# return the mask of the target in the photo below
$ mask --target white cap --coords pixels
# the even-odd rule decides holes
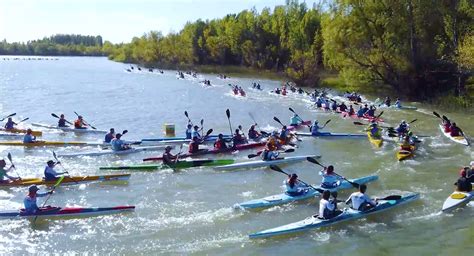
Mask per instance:
[[[474,166],[474,161],[471,161],[470,164],[470,166]]]

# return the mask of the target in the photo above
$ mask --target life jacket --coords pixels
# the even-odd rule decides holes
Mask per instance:
[[[74,121],[74,127],[77,128],[83,128],[83,124],[81,120],[78,119]]]
[[[220,150],[221,149],[226,149],[227,147],[227,146],[224,140],[222,140],[218,139],[214,144],[214,146],[215,148]]]
[[[453,137],[457,136],[461,136],[460,133],[460,129],[457,127],[455,127],[451,126],[450,129],[450,135]]]
[[[199,143],[194,141],[192,141],[189,145],[189,153],[195,153],[199,151]]]

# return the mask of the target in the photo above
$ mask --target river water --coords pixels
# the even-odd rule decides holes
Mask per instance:
[[[352,178],[373,174],[379,175],[379,180],[369,185],[368,194],[374,196],[417,192],[421,194],[420,200],[377,215],[291,236],[262,240],[248,240],[248,234],[300,220],[318,212],[318,201],[314,200],[256,211],[235,210],[232,206],[236,203],[279,193],[285,176],[268,169],[258,169],[221,172],[206,167],[179,171],[133,172],[130,182],[123,184],[95,184],[59,187],[47,203],[59,206],[99,206],[136,205],[136,212],[91,218],[39,221],[34,227],[29,220],[0,220],[0,254],[51,253],[145,254],[294,255],[318,254],[323,255],[433,255],[472,254],[474,247],[474,209],[472,205],[450,214],[439,213],[444,200],[453,190],[460,167],[474,160],[472,149],[452,142],[442,135],[438,127],[438,119],[430,113],[434,110],[420,104],[415,104],[418,111],[385,110],[383,117],[388,124],[395,125],[402,119],[408,120],[419,119],[411,125],[414,133],[431,136],[423,139],[414,159],[398,163],[395,157],[396,145],[388,142],[380,149],[374,149],[366,139],[326,139],[304,138],[293,155],[320,154],[322,164],[333,165],[339,174]],[[230,109],[233,128],[240,124],[247,128],[253,122],[247,113],[252,112],[261,128],[276,128],[280,126],[271,119],[275,116],[287,122],[291,114],[287,107],[291,107],[305,119],[331,120],[327,127],[328,131],[358,133],[363,128],[352,124],[353,120],[313,108],[308,100],[299,95],[281,96],[272,95],[268,92],[279,85],[279,81],[233,78],[226,80],[218,79],[215,74],[201,75],[196,79],[177,80],[175,71],[165,70],[164,74],[144,72],[125,72],[128,65],[111,62],[104,58],[62,58],[55,60],[0,60],[0,116],[16,112],[16,120],[29,117],[29,122],[56,123],[49,113],[66,113],[66,118],[74,119],[76,111],[94,126],[104,129],[129,130],[126,139],[138,139],[163,136],[163,123],[175,123],[178,134],[183,134],[187,120],[183,113],[186,109],[194,123],[204,118],[204,129],[213,128],[215,132],[230,133],[225,110]],[[142,159],[162,152],[147,152],[125,156],[110,156],[63,159],[63,167],[74,175],[116,173],[120,171],[99,171],[98,166],[140,163]],[[4,157],[11,151],[18,174],[24,177],[41,176],[46,161],[52,158],[51,148],[28,149],[0,146],[0,156]],[[20,209],[27,188],[0,189],[0,210]],[[296,174],[307,183],[319,184],[319,166],[306,162],[281,167]],[[474,117],[456,113],[442,113],[456,121],[466,134],[474,136]],[[100,140],[101,136],[65,134],[50,131],[42,137],[49,140]],[[248,97],[234,97],[227,83],[236,83],[246,88],[254,81],[259,81],[265,91],[247,90]],[[218,158],[233,158],[243,162],[252,151],[243,151],[236,154],[210,156]],[[71,148],[54,148],[59,153],[93,149]],[[216,86],[205,88],[198,83],[206,77]],[[347,197],[352,191],[339,192],[341,199]]]

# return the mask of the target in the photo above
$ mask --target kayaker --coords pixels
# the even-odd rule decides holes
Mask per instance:
[[[262,160],[267,161],[269,161],[277,159],[279,155],[278,148],[278,143],[274,135],[272,134],[269,138],[261,155]]]
[[[280,88],[276,88],[274,92],[277,94],[280,94],[281,93]]]
[[[472,190],[472,185],[466,177],[467,174],[467,170],[470,168],[468,167],[464,168],[463,168],[460,173],[460,177],[454,185],[457,187],[456,190],[456,191],[461,192],[471,192]]]
[[[114,139],[116,134],[115,135],[115,131],[114,128],[111,128],[109,132],[109,133],[106,134],[104,140],[105,143],[109,143],[113,140],[111,139]]]
[[[355,113],[355,111],[351,103],[349,106],[348,114],[349,116],[353,116]]]
[[[339,111],[344,112],[348,111],[347,110],[347,107],[343,101],[338,107],[339,109]]]
[[[366,211],[376,206],[377,202],[376,203],[377,199],[374,200],[365,194],[367,187],[364,183],[359,186],[359,192],[355,192],[351,194],[349,198],[344,202],[347,204],[352,203],[351,206],[354,210],[362,211]]]
[[[451,124],[450,120],[446,119],[443,119],[442,123],[444,130],[445,133],[449,133],[450,132]]]
[[[67,173],[65,172],[56,172],[54,169],[54,167],[58,164],[60,164],[60,162],[54,162],[53,160],[49,160],[47,163],[47,166],[45,167],[44,174],[44,179],[47,181],[53,181],[57,180],[60,176],[58,175],[62,175]]]
[[[304,194],[307,190],[307,186],[302,183],[298,180],[298,178],[297,174],[293,173],[294,174],[288,175],[288,180],[287,178],[284,182],[286,188],[286,192],[285,193],[291,196],[296,196]]]
[[[197,137],[199,139],[203,138],[202,137],[199,132],[199,126],[195,125],[193,128],[193,130],[191,136],[192,138]]]
[[[359,117],[363,117],[366,113],[368,110],[367,104],[366,103],[364,107],[361,106],[357,112],[357,116]]]
[[[235,146],[239,145],[247,143],[246,142],[246,138],[241,134],[239,129],[236,129],[234,134],[233,135],[233,145]]]
[[[66,121],[65,116],[64,114],[61,114],[59,119],[58,122],[58,127],[70,127],[65,123],[67,123],[67,119]]]
[[[331,110],[333,111],[337,111],[338,105],[336,101],[332,101],[331,106]]]
[[[466,177],[470,183],[474,183],[474,161],[471,161],[470,163],[470,167],[467,171],[466,173]]]
[[[256,88],[259,90],[261,90],[261,85],[259,84],[258,83]]]
[[[335,217],[339,215],[339,214],[343,212],[337,209],[337,192],[335,191],[331,193],[329,190],[324,190],[322,197],[319,204],[319,211],[318,218],[323,219],[330,219]],[[331,194],[333,195],[333,199],[331,201],[330,198]]]
[[[450,128],[450,136],[453,137],[460,136],[464,136],[464,135],[461,129],[458,127],[457,126],[455,122],[453,122]]]
[[[177,155],[175,155],[171,154],[171,151],[172,147],[168,145],[168,146],[165,147],[165,150],[162,156],[162,161],[164,165],[171,165],[175,163],[176,163]]]
[[[25,207],[24,211],[29,214],[33,214],[39,212],[40,210],[38,206],[37,205],[37,197],[44,197],[48,195],[54,193],[51,191],[44,193],[38,193],[36,192],[40,189],[35,185],[33,185],[29,187],[29,191],[28,195],[24,198],[24,207]]]
[[[87,129],[87,125],[84,121],[82,116],[78,116],[78,120],[77,118],[74,122],[74,128],[77,129]]]
[[[32,135],[32,130],[29,128],[28,128],[25,135],[24,135],[23,139],[23,143],[32,143],[36,142],[36,137]]]
[[[397,132],[399,136],[401,136],[407,133],[408,133],[409,129],[409,124],[404,120],[402,120],[402,121],[398,126],[396,129]]]
[[[192,134],[193,130],[192,123],[188,122],[187,128],[185,132],[186,136],[186,139],[192,139]]]
[[[293,134],[290,134],[289,129],[288,131],[287,126],[282,126],[282,128],[279,135],[279,139],[281,144],[286,145],[290,142],[293,137]]]
[[[394,105],[396,108],[401,108],[402,107],[401,104],[400,100],[398,97]]]
[[[14,126],[18,124],[14,122],[11,117],[9,117],[4,127],[6,130],[10,130],[15,128]]]
[[[381,138],[381,133],[380,129],[377,124],[375,120],[373,120],[369,126],[369,127],[365,130],[370,132],[372,137],[377,138]]]
[[[330,166],[326,167],[318,173],[322,176],[321,187],[327,189],[331,189],[336,187],[340,185],[340,184],[344,178],[335,174],[334,172],[334,168],[332,165],[328,165]]]
[[[392,106],[391,105],[391,98],[388,96],[387,96],[384,101],[384,104],[388,107]]]
[[[8,175],[8,172],[12,170],[12,169],[16,167],[12,164],[9,168],[5,168],[6,166],[6,162],[4,159],[0,159],[0,183],[3,183],[11,181],[20,180],[22,179],[19,177],[15,177]],[[7,179],[7,180],[5,179],[6,177]]]
[[[224,149],[228,148],[226,143],[225,141],[222,133],[221,132],[218,136],[218,137],[214,144],[214,148],[217,149],[221,150]]]
[[[258,140],[260,138],[261,134],[257,131],[255,129],[256,125],[251,125],[248,131],[248,138],[254,140]]]
[[[400,145],[401,150],[410,151],[413,149],[411,148],[413,144],[412,143],[410,139],[410,136],[409,135],[405,135],[403,140],[401,144]]]
[[[290,126],[297,126],[301,124],[303,122],[304,122],[301,117],[300,117],[296,114],[294,114],[290,119]]]
[[[193,137],[193,138],[189,145],[189,149],[188,152],[192,154],[195,153],[199,152],[199,147],[200,141],[198,137]]]
[[[117,151],[119,151],[131,149],[131,146],[127,144],[122,140],[121,141],[122,134],[118,133],[117,133],[114,139],[112,139],[110,143],[112,147],[112,150]]]
[[[311,127],[310,126],[310,131],[312,135],[317,135],[319,134],[319,130],[324,128],[325,127],[321,127],[318,125],[319,123],[318,119],[317,121],[316,119]]]
[[[376,110],[375,106],[371,105],[366,113],[366,115],[370,117],[374,117],[375,116],[375,112]]]

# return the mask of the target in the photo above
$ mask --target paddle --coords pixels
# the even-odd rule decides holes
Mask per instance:
[[[11,165],[15,170],[16,175],[17,173],[18,179],[21,181],[22,180],[20,176],[19,176],[17,172],[16,174],[16,168],[12,161],[12,157],[10,151],[7,155],[7,157],[9,160],[11,164]]]
[[[59,119],[61,118],[54,113],[51,113],[52,116],[58,119]],[[65,121],[65,122],[72,125],[72,123],[66,120]]]
[[[385,201],[394,200],[399,200],[403,197],[399,195],[389,195],[391,196],[387,196],[383,198],[377,198],[377,200],[387,200]]]
[[[190,119],[187,111],[184,111],[185,116],[188,118],[188,123],[192,124],[191,120]]]
[[[433,111],[433,114],[440,119],[443,119],[441,117],[437,112]]]
[[[286,125],[282,124],[282,122],[276,117],[274,117],[273,120],[274,120],[284,127]],[[292,137],[296,138],[297,141],[303,141],[300,139],[294,134],[289,133],[290,135],[291,136],[294,136]],[[287,144],[292,146],[296,146],[296,144],[290,143],[288,142]],[[292,138],[290,137],[290,139]]]
[[[274,170],[274,171],[282,173],[287,175],[288,176],[290,175],[284,171],[279,167],[275,165],[270,165],[270,169]],[[325,190],[314,187],[311,185],[299,179],[296,179],[300,182],[309,187],[310,187],[315,190],[321,193],[325,192],[323,191]]]
[[[8,118],[16,115],[16,113],[12,113],[14,114],[11,114],[1,119],[0,120],[1,121],[3,121]]]
[[[258,156],[262,154],[263,151],[260,151],[255,154],[249,154],[248,157],[250,159]],[[295,149],[293,148],[289,148],[291,149],[287,149],[283,151],[279,151],[277,152],[284,153],[290,153],[295,151]]]
[[[282,126],[286,126],[283,124],[282,123],[277,117],[273,117],[273,121],[274,120],[280,124]]]
[[[353,186],[357,188],[359,188],[360,185],[357,183],[349,181],[349,180],[342,176],[334,172],[335,175],[345,180],[351,184]],[[318,165],[324,168],[328,168],[327,167],[321,164],[315,159],[311,157],[307,157],[306,159],[310,162]]]
[[[201,132],[202,132],[204,128],[203,123],[204,125],[204,119],[201,119],[200,123],[201,125],[201,130],[200,128]]]
[[[226,109],[226,114],[228,121],[230,129],[230,134],[232,137],[233,132],[230,119],[230,110],[228,109]]]
[[[92,129],[96,130],[96,128],[87,122],[83,119],[83,122],[87,125],[91,127]],[[75,111],[74,112],[79,118],[80,115]]]
[[[29,120],[29,118],[26,118],[22,120],[17,123],[18,124],[23,122]]]
[[[66,176],[61,176],[54,185],[52,189],[49,193],[50,193],[44,202],[41,208],[44,208],[47,202],[56,188],[58,187],[65,177]],[[33,225],[34,225],[38,217],[38,215],[36,215],[33,221]]]
[[[178,161],[179,155],[182,153],[183,145],[182,143],[180,146],[180,149],[176,156],[174,163],[175,165]]]
[[[69,173],[64,167],[58,159],[56,154],[54,150],[53,152],[53,156],[57,163],[58,163],[62,166],[64,173],[67,173],[69,178],[77,184],[78,184],[80,183],[73,178],[71,176]],[[60,179],[64,177],[63,175],[61,178],[60,176]]]
[[[303,119],[290,107],[289,106],[289,110],[293,113],[299,118],[300,118],[303,123]],[[308,127],[310,127],[310,125],[308,124],[305,125]]]

